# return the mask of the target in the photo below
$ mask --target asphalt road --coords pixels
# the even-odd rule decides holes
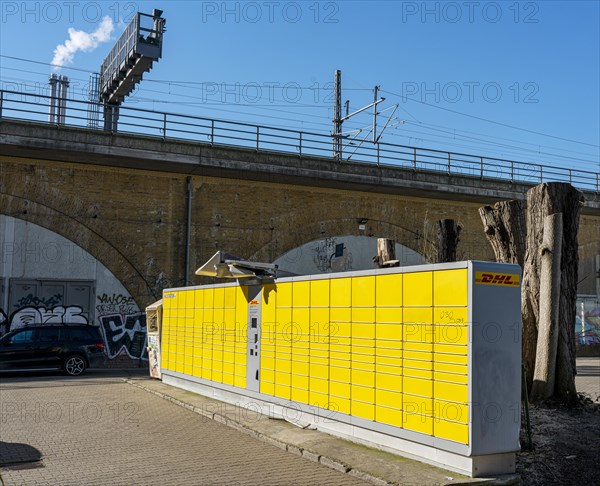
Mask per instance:
[[[0,474],[4,485],[23,484],[31,485],[130,484],[230,485],[351,485],[366,484],[357,479],[294,455],[178,406],[124,382],[127,372],[92,371],[81,377],[69,378],[59,375],[0,376]]]

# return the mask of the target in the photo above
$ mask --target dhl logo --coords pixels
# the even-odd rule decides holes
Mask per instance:
[[[260,302],[257,300],[251,300],[250,303],[250,305],[257,306],[255,305],[259,305]]]
[[[164,298],[175,298],[177,294],[175,293],[167,293],[169,294],[164,294]]]
[[[515,287],[520,285],[520,279],[518,274],[500,274],[496,273],[476,272],[475,281],[476,284],[483,284],[501,286]]]

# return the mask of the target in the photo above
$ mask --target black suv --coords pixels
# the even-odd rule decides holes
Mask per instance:
[[[12,331],[0,338],[0,371],[38,370],[61,369],[68,375],[75,376],[82,374],[88,366],[95,367],[101,365],[104,359],[104,344],[98,327],[87,325],[30,325]]]

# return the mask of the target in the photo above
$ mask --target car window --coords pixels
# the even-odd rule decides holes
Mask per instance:
[[[24,330],[19,332],[12,336],[11,341],[12,343],[17,344],[23,344],[32,343],[34,339],[34,332],[33,328],[28,330]]]
[[[53,342],[59,340],[59,329],[55,328],[40,328],[38,331],[38,338],[40,342]]]

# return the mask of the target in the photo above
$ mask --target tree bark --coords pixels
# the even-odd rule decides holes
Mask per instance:
[[[544,183],[530,189],[527,194],[527,240],[522,283],[523,359],[527,373],[527,383],[530,390],[533,380],[538,333],[540,288],[540,255],[539,248],[542,242],[544,218],[550,214],[563,213],[562,252],[561,250],[561,285],[559,311],[559,336],[554,396],[567,404],[577,400],[574,381],[575,367],[575,342],[574,338],[575,306],[577,289],[578,251],[577,237],[580,209],[583,199],[582,194],[568,183]]]
[[[533,382],[531,392],[531,401],[539,401],[549,398],[554,394],[559,330],[561,271],[560,265],[561,257],[563,224],[561,213],[545,216],[543,228],[543,239],[540,254],[541,265],[540,270],[540,292],[538,336],[536,350],[536,358]]]
[[[374,256],[373,259],[374,263],[378,265],[379,268],[399,266],[399,262],[396,258],[395,251],[395,241],[387,238],[378,238],[377,243],[377,256]]]
[[[479,208],[479,213],[484,226],[484,231],[493,249],[497,262],[506,263],[514,263],[519,264],[522,268],[525,255],[525,224],[523,206],[522,201],[517,200],[499,202],[491,206],[486,206]]]
[[[459,235],[462,228],[452,219],[444,219],[438,221],[438,248],[437,263],[453,262],[456,261],[457,248],[459,240]]]

